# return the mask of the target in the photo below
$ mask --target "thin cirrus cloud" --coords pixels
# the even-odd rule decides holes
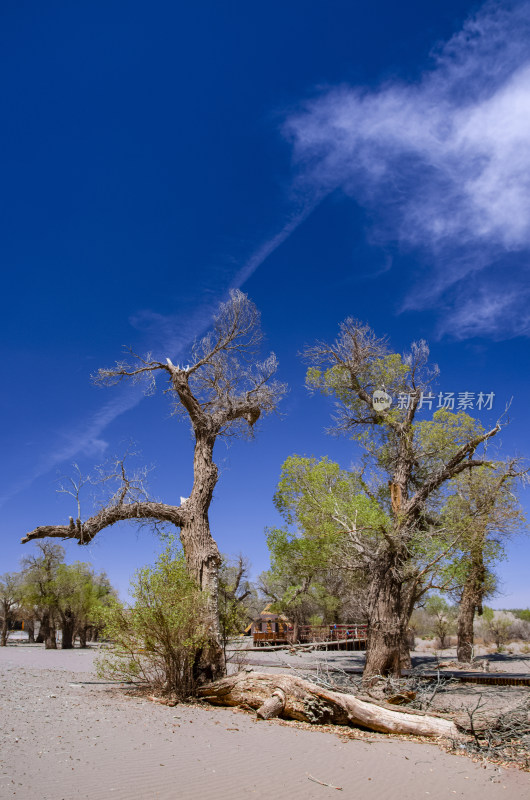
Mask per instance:
[[[85,421],[80,423],[77,427],[67,430],[60,431],[57,435],[59,442],[55,447],[50,447],[45,454],[37,463],[33,469],[23,472],[25,476],[5,486],[4,491],[0,498],[0,507],[20,492],[28,488],[40,477],[49,473],[52,469],[60,464],[81,457],[99,457],[107,450],[108,442],[101,437],[106,427],[121,414],[137,405],[140,401],[142,396],[138,387],[131,387],[129,391],[121,391],[118,396],[104,404]]]
[[[339,187],[371,211],[376,220],[370,239],[377,241],[397,240],[402,249],[413,253],[424,266],[423,276],[408,290],[402,309],[440,309],[439,334],[450,333],[458,339],[481,334],[501,338],[530,333],[528,270],[530,245],[530,2],[513,5],[489,3],[433,55],[434,66],[415,83],[389,82],[373,90],[342,86],[326,90],[287,118],[283,132],[293,142],[297,189],[321,194]]]

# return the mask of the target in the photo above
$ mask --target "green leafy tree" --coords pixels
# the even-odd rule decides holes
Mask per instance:
[[[0,646],[6,647],[9,631],[16,618],[17,608],[20,601],[20,575],[17,573],[5,573],[0,578],[0,615],[1,623]]]
[[[142,682],[153,688],[183,699],[193,694],[197,685],[195,666],[208,642],[208,597],[189,575],[183,553],[170,544],[158,559],[154,567],[145,567],[138,571],[131,585],[134,604],[128,609],[114,598],[101,613],[101,619],[104,625],[104,635],[112,641],[111,649],[104,652],[97,662],[98,674],[112,679]]]
[[[89,634],[92,640],[96,640],[101,630],[101,610],[106,608],[117,596],[117,592],[112,586],[109,579],[104,571],[94,574],[91,570],[90,579],[85,586],[85,592],[80,612],[77,631],[81,648],[86,647]]]
[[[71,649],[74,645],[75,634],[79,635],[80,647],[86,647],[87,630],[95,624],[102,606],[112,593],[112,588],[105,574],[95,575],[93,570],[89,564],[82,562],[76,562],[71,565],[59,564],[54,583],[54,590],[57,601],[57,610],[62,632],[62,649]]]
[[[55,581],[59,567],[64,561],[65,551],[63,547],[46,542],[37,542],[36,547],[36,553],[25,556],[22,560],[22,602],[26,608],[32,609],[35,616],[40,623],[39,635],[37,640],[45,643],[46,649],[56,649],[56,625],[58,621],[58,602],[57,589]]]
[[[339,466],[325,458],[319,461],[295,455],[285,460],[274,500],[277,508],[285,519],[286,528],[268,529],[267,541],[271,556],[271,568],[261,579],[264,593],[276,602],[274,607],[285,612],[299,624],[308,622],[310,616],[320,616],[324,624],[365,620],[366,577],[359,563],[348,557],[350,534],[338,520],[345,521],[349,513],[356,514],[359,522],[359,510],[367,525],[375,522],[378,510],[367,497],[361,496],[362,490],[354,474],[340,470]]]
[[[275,567],[262,573],[259,577],[258,585],[260,593],[268,603],[272,603],[271,608],[277,613],[285,613],[294,626],[293,635],[295,642],[297,638],[299,626],[308,623],[311,616],[319,612],[319,606],[310,590],[310,582],[304,578],[297,586],[296,577],[292,575],[290,569],[278,568],[280,563],[276,562]]]
[[[475,613],[482,614],[483,600],[495,593],[496,581],[494,569],[497,562],[505,557],[505,545],[508,538],[526,528],[525,518],[516,493],[518,481],[524,473],[516,460],[483,466],[472,471],[465,471],[451,481],[451,494],[447,501],[443,512],[445,524],[454,532],[460,533],[457,551],[448,566],[448,574],[452,574],[455,587],[453,592],[459,600],[457,657],[460,662],[470,662],[473,650],[473,625]]]
[[[415,343],[404,356],[389,351],[386,341],[376,337],[369,327],[350,318],[341,324],[338,338],[331,344],[320,342],[305,351],[311,365],[307,374],[307,386],[335,399],[334,432],[348,434],[362,450],[363,458],[354,478],[363,490],[353,508],[345,516],[336,515],[335,522],[348,531],[353,545],[369,576],[368,607],[369,624],[365,676],[393,673],[399,675],[407,626],[415,604],[426,588],[430,571],[449,555],[459,535],[452,536],[440,521],[440,510],[447,494],[449,481],[465,470],[473,470],[488,462],[481,448],[501,430],[499,424],[487,431],[468,415],[440,408],[430,421],[418,421],[416,417],[426,398],[434,399],[433,384],[439,370],[429,365],[429,351],[425,342]],[[388,409],[374,400],[374,392],[383,390],[395,400]],[[363,518],[363,509],[369,499],[370,511],[377,521],[367,525]]]

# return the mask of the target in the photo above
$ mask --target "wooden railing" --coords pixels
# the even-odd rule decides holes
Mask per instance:
[[[323,625],[319,626],[305,625],[299,627],[298,636],[299,641],[316,642],[323,642],[327,641],[331,642],[338,641],[361,641],[367,639],[367,625],[363,624],[339,624],[335,625]]]
[[[334,642],[364,642],[367,637],[367,624],[341,624],[339,625],[323,625],[319,626],[307,625],[299,626],[296,641],[293,629],[276,632],[254,632],[253,637],[254,644],[272,643],[271,644]]]

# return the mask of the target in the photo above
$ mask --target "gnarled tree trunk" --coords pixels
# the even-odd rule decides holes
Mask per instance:
[[[88,544],[98,532],[124,520],[153,520],[169,522],[178,527],[189,573],[208,596],[208,612],[209,642],[196,659],[196,677],[199,682],[217,677],[225,671],[218,613],[218,572],[221,561],[219,551],[210,531],[208,511],[218,474],[213,459],[213,449],[217,436],[248,426],[250,432],[261,415],[272,411],[285,390],[283,385],[272,380],[278,364],[273,353],[263,361],[256,361],[261,335],[258,310],[240,290],[231,290],[229,301],[221,304],[212,328],[192,349],[194,364],[185,366],[174,365],[168,356],[164,362],[143,358],[131,351],[132,365],[117,362],[115,368],[100,370],[98,378],[103,383],[113,384],[123,379],[137,379],[143,377],[154,380],[157,375],[164,374],[179,407],[187,412],[195,435],[194,480],[190,497],[179,506],[137,499],[142,493],[127,476],[122,460],[121,465],[122,488],[113,502],[85,521],[70,519],[70,525],[40,526],[23,538],[24,543],[38,538],[53,537],[77,539],[80,544]]]
[[[475,612],[478,608],[481,612],[484,589],[485,569],[481,552],[474,555],[465,582],[459,606],[457,629],[457,658],[459,662],[468,663],[472,660],[474,635],[473,627]]]
[[[181,528],[180,534],[189,573],[193,576],[199,586],[208,596],[208,617],[209,639],[207,647],[197,656],[195,667],[195,678],[201,683],[214,680],[224,674],[225,664],[218,610],[219,594],[218,576],[221,559],[218,548],[211,534],[208,515],[208,511],[218,476],[218,471],[213,459],[213,449],[215,438],[206,434],[197,436],[194,457],[194,483],[191,495],[185,502],[186,518]]]
[[[404,601],[404,587],[398,576],[399,565],[395,554],[388,554],[381,558],[378,567],[373,571],[369,593],[368,610],[369,622],[368,626],[366,660],[363,678],[368,679],[377,676],[400,675],[402,666],[410,664],[410,657],[406,641],[406,632],[409,619],[408,606]]]
[[[35,631],[34,619],[24,620],[24,629],[28,634],[28,643],[35,643],[35,636],[34,629]]]
[[[51,649],[57,649],[56,634],[56,630],[54,626],[49,626],[45,635],[44,640],[46,650]]]
[[[51,615],[49,612],[45,612],[42,617],[39,633],[37,640],[44,641],[45,649],[57,649],[55,627],[52,621]]]
[[[73,649],[74,645],[73,639],[75,627],[75,617],[71,610],[69,608],[61,614],[61,624],[62,636],[61,649]]]
[[[82,625],[79,630],[79,644],[80,648],[86,648],[87,646],[87,636],[88,626]]]
[[[8,633],[8,621],[5,615],[2,619],[2,624],[0,638],[0,646],[4,647],[7,645]]]

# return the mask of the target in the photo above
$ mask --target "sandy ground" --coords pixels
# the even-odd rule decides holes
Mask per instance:
[[[129,800],[170,800],[269,798],[309,799],[341,796],[345,798],[479,798],[483,800],[501,797],[517,800],[530,795],[530,774],[476,764],[467,758],[446,754],[435,745],[390,739],[355,739],[275,721],[257,722],[254,716],[241,711],[179,705],[173,709],[128,695],[115,685],[100,681],[92,670],[93,651],[44,651],[42,647],[14,644],[0,650],[0,799],[15,797],[36,800],[73,800],[77,798]],[[340,796],[335,789],[310,781],[309,776],[342,788]]]

